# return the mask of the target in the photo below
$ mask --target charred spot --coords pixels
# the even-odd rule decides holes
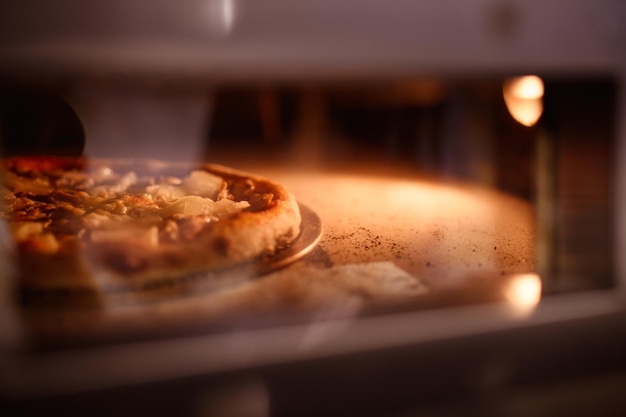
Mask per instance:
[[[171,252],[163,254],[162,258],[164,263],[169,266],[180,266],[184,265],[186,261],[186,256],[185,258],[184,254]]]
[[[122,273],[135,273],[143,270],[147,268],[147,260],[138,255],[119,251],[114,252],[109,252],[104,259],[105,264],[115,271]]]
[[[29,192],[18,192],[17,194],[16,192],[16,197],[20,198],[22,197],[26,197],[31,200],[35,202],[44,203],[51,203],[55,201],[52,195],[50,194],[33,194]]]
[[[261,211],[266,209],[270,207],[273,201],[274,197],[273,193],[269,193],[261,194],[255,193],[250,196],[249,200],[250,206],[248,209],[250,211]]]
[[[229,250],[229,244],[228,240],[222,237],[219,237],[214,240],[214,244],[213,244],[215,251],[221,255],[227,255],[227,254]]]
[[[84,210],[69,203],[65,202],[59,202],[53,210],[49,210],[53,219],[67,218],[78,217],[85,215],[85,210]],[[46,207],[42,207],[43,211],[46,212]]]
[[[250,179],[238,179],[234,181],[229,181],[229,188],[231,192],[235,199],[246,199],[246,201],[255,190],[255,183]]]

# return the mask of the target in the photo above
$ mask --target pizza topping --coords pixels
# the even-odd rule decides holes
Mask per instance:
[[[20,190],[25,193],[32,194],[45,194],[51,192],[53,189],[48,181],[44,178],[37,177],[31,178],[20,176],[12,172],[5,172],[2,179],[3,183],[7,188],[15,190]]]
[[[175,202],[161,209],[160,212],[164,217],[170,217],[179,214],[186,216],[201,215],[208,215],[213,216],[218,219],[235,213],[250,206],[250,203],[245,201],[237,202],[228,199],[224,199],[216,201],[198,196],[190,195],[179,199]]]
[[[30,243],[47,252],[55,252],[59,247],[58,237],[98,245],[119,242],[155,246],[161,242],[171,242],[194,239],[208,224],[226,218],[246,209],[257,211],[272,200],[271,194],[260,195],[252,193],[255,184],[251,181],[240,181],[230,185],[221,177],[204,170],[191,170],[187,176],[139,176],[135,171],[119,172],[105,166],[97,166],[86,169],[53,169],[49,171],[29,170],[22,164],[4,173],[3,201],[11,216],[16,240]],[[253,196],[250,201],[235,201],[233,193],[243,198]]]
[[[56,238],[52,233],[45,233],[39,237],[39,242],[44,252],[53,253],[57,252],[60,246],[59,242]]]
[[[70,171],[63,173],[61,177],[57,179],[56,186],[70,189],[75,188],[85,188],[93,186],[95,179],[94,177],[88,177],[84,172],[80,171]]]
[[[226,183],[222,178],[204,171],[198,170],[193,170],[189,176],[185,178],[182,184],[182,188],[187,194],[191,194],[210,198],[215,200],[221,190],[226,187]]]
[[[84,191],[65,188],[54,190],[51,194],[52,199],[56,201],[62,201],[70,203],[76,206],[77,205],[84,204],[84,202],[89,200],[90,197],[88,193]]]
[[[89,172],[89,177],[93,179],[93,181],[99,182],[106,181],[114,176],[114,171],[110,167],[104,166],[97,166]],[[80,173],[84,173],[84,171],[79,171]]]
[[[167,184],[157,184],[146,187],[146,191],[148,194],[160,199],[167,201],[173,201],[181,198],[186,195],[183,189],[179,186]]]
[[[23,222],[14,223],[12,229],[13,235],[16,241],[20,242],[43,233],[43,223],[39,222],[25,221]]]
[[[201,170],[195,170],[182,180],[171,177],[165,178],[162,182],[146,187],[146,192],[158,199],[170,202],[190,195],[209,198],[212,200],[218,200],[227,196],[222,193],[227,187],[226,182],[220,177]]]
[[[94,187],[90,190],[92,195],[99,196],[108,196],[117,195],[122,193],[127,190],[127,188],[137,182],[137,175],[131,171],[119,177],[114,176],[110,179],[110,183],[106,183]]]
[[[253,194],[250,198],[249,202],[251,211],[257,211],[262,210],[267,207],[272,203],[274,196],[270,193],[266,193],[264,194]]]
[[[56,205],[55,210],[52,217],[79,217],[85,215],[86,211],[85,209],[76,206],[62,201]],[[47,209],[52,204],[48,204],[43,208]]]
[[[95,212],[91,212],[82,217],[83,222],[86,228],[93,229],[98,228],[105,224],[109,223],[110,217],[103,214],[100,214]]]
[[[25,245],[38,252],[52,254],[58,251],[60,246],[59,242],[53,234],[48,232],[39,235],[33,236],[28,239],[18,243]]]

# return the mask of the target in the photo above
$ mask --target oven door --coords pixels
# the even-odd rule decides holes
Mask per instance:
[[[394,0],[394,8],[372,2],[215,1],[149,5],[108,2],[92,6],[69,0],[34,12],[24,2],[8,2],[0,20],[3,109],[15,109],[16,91],[27,109],[39,109],[70,126],[76,140],[62,143],[89,157],[143,157],[218,162],[263,175],[284,185],[299,199],[307,245],[292,258],[252,279],[150,304],[133,297],[109,298],[95,310],[24,304],[17,298],[11,271],[11,239],[3,239],[0,327],[0,406],[14,414],[191,415],[505,415],[624,415],[625,370],[624,248],[624,110],[623,7],[610,2],[557,2],[549,5],[474,1],[415,4]],[[541,96],[516,92],[515,82],[528,73],[537,74],[546,88]],[[3,129],[3,144],[21,142]],[[55,96],[51,107],[36,98]],[[36,116],[28,127],[51,120]],[[236,295],[247,294],[245,307]]]

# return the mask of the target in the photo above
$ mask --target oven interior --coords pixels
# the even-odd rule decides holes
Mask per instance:
[[[306,226],[316,239],[308,251],[288,265],[240,282],[149,304],[132,297],[109,299],[94,309],[65,308],[62,298],[44,306],[21,299],[13,284],[4,241],[2,292],[0,406],[19,414],[111,414],[251,416],[298,415],[483,416],[623,414],[625,323],[623,291],[623,193],[624,93],[623,8],[611,2],[576,1],[564,13],[562,1],[549,5],[506,1],[432,2],[419,6],[396,0],[390,8],[371,2],[308,2],[184,1],[179,5],[112,2],[91,7],[67,0],[55,11],[29,12],[23,3],[8,2],[2,23],[0,79],[2,155],[68,155],[101,158],[151,158],[176,161],[210,161],[263,175],[284,184],[311,215]],[[247,291],[244,307],[223,295]]]

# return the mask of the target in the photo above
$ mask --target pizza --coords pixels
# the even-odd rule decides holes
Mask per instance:
[[[53,157],[17,157],[3,160],[1,168],[2,192],[1,216],[13,241],[19,287],[34,290],[84,290],[113,291],[130,288],[143,288],[152,284],[191,275],[223,270],[260,259],[290,245],[299,237],[301,220],[299,207],[294,197],[281,185],[264,178],[216,164],[204,163],[177,163],[148,160],[117,160]]]

